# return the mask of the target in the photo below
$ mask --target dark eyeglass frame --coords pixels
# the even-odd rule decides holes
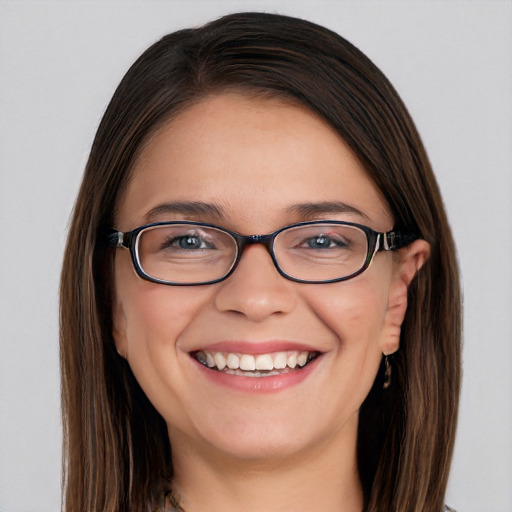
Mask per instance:
[[[285,226],[271,233],[262,235],[242,235],[236,232],[208,223],[189,221],[170,221],[145,224],[127,232],[123,232],[113,229],[108,230],[106,238],[107,244],[112,247],[129,249],[133,265],[139,277],[151,282],[174,286],[194,286],[212,284],[225,280],[234,272],[242,256],[245,249],[248,245],[260,244],[266,247],[277,270],[285,278],[295,282],[307,284],[324,284],[343,281],[354,278],[364,272],[369,266],[378,251],[394,251],[406,246],[418,238],[409,232],[394,230],[385,233],[376,231],[366,226],[352,222],[329,220],[319,220],[297,223]],[[146,274],[140,264],[136,248],[137,239],[141,232],[149,228],[174,225],[189,225],[213,228],[229,235],[235,240],[237,247],[236,257],[226,274],[219,278],[203,282],[183,283],[172,282],[159,279]],[[281,269],[274,253],[274,239],[281,233],[289,229],[304,226],[317,225],[319,224],[330,224],[348,226],[358,228],[366,234],[367,240],[367,256],[362,268],[348,276],[326,280],[307,280],[299,279],[289,275]]]

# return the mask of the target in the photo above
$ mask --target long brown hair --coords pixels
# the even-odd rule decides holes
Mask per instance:
[[[172,474],[171,452],[165,422],[145,397],[125,361],[115,351],[111,330],[112,251],[104,246],[104,230],[112,226],[115,210],[127,185],[136,156],[151,133],[176,114],[206,96],[231,89],[286,98],[300,103],[326,120],[349,145],[386,198],[398,227],[412,231],[431,244],[431,256],[409,288],[409,303],[402,329],[400,350],[392,357],[392,386],[383,392],[381,370],[360,412],[358,447],[359,469],[365,495],[365,511],[441,511],[454,441],[459,394],[461,321],[459,280],[454,246],[438,187],[421,140],[406,109],[388,80],[365,55],[339,35],[307,21],[260,12],[228,15],[203,27],[171,33],[150,47],[132,66],[119,85],[105,113],[95,138],[72,218],[61,280],[61,359],[64,438],[63,497],[65,511],[149,511]]]

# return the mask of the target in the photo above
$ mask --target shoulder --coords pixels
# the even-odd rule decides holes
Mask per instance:
[[[446,505],[445,504],[443,511],[444,512],[456,512],[456,510]]]

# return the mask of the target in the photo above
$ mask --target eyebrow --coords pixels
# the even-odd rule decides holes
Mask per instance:
[[[287,210],[289,213],[297,215],[306,220],[313,220],[323,215],[345,213],[357,215],[365,219],[369,220],[369,217],[365,213],[358,209],[343,202],[335,201],[327,201],[329,202],[311,203],[301,203],[290,206]]]
[[[195,218],[204,217],[212,217],[218,220],[222,220],[225,218],[222,207],[212,203],[196,202],[172,202],[170,203],[164,203],[153,208],[145,215],[146,219],[150,222],[163,215],[176,214],[183,216]]]
[[[221,220],[225,219],[224,209],[219,205],[212,203],[208,203],[196,201],[173,202],[161,204],[153,208],[147,213],[145,217],[148,222],[153,222],[163,215],[178,215],[191,218],[202,219],[206,217]],[[348,214],[357,215],[365,219],[370,219],[367,215],[360,210],[343,202],[337,201],[326,201],[328,202],[308,203],[300,203],[289,206],[285,211],[289,214],[298,216],[302,221],[314,220],[321,216],[332,214]]]

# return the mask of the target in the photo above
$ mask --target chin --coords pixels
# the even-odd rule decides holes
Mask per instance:
[[[345,417],[345,421],[333,421],[334,417],[329,418],[316,413],[317,421],[311,421],[312,417],[311,412],[302,407],[301,413],[294,414],[290,413],[278,418],[255,412],[250,417],[222,419],[217,416],[214,422],[207,422],[197,434],[202,440],[200,444],[206,443],[215,453],[222,457],[252,461],[256,464],[284,463],[298,456],[303,457],[336,438],[341,441],[343,438],[355,440],[357,433],[357,413],[337,416],[340,418]]]

